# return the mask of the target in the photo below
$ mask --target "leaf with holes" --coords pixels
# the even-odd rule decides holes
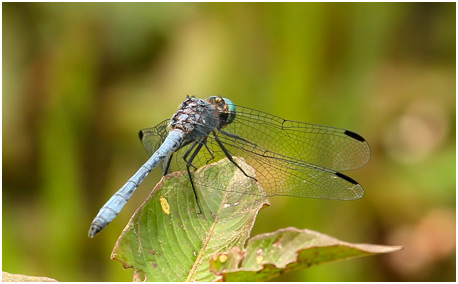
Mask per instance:
[[[393,252],[401,249],[401,247],[395,246],[387,246],[364,244],[352,244],[344,242],[320,233],[309,230],[299,230],[295,228],[285,228],[272,233],[259,235],[250,239],[244,251],[241,251],[239,247],[235,247],[226,253],[219,253],[212,258],[210,265],[210,269],[224,281],[266,281],[284,273],[306,268],[312,265],[319,265],[327,262],[377,254]]]
[[[236,246],[242,247],[249,236],[257,214],[262,207],[268,205],[268,201],[263,192],[252,178],[246,177],[237,167],[229,167],[230,161],[224,159],[216,163],[202,168],[195,172],[194,177],[196,184],[208,184],[208,180],[223,172],[225,173],[224,179],[218,177],[228,191],[213,190],[209,188],[197,186],[197,192],[202,210],[202,214],[198,214],[196,202],[187,173],[179,172],[166,176],[155,188],[145,202],[135,213],[122,233],[116,244],[112,254],[112,258],[121,262],[125,268],[131,268],[135,269],[134,280],[141,280],[141,273],[149,281],[209,281],[218,280],[216,276],[209,271],[209,259],[218,252],[225,252]],[[247,174],[254,177],[254,170],[241,159],[234,157]],[[250,188],[252,195],[233,192],[237,187]],[[222,167],[235,169],[229,174],[219,169]]]

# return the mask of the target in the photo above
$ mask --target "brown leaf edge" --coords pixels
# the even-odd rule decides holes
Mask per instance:
[[[395,252],[404,248],[400,246],[390,246],[366,244],[353,244],[307,229],[302,230],[292,227],[288,227],[271,233],[261,234],[250,239],[247,244],[245,251],[236,246],[227,252],[215,254],[210,261],[210,270],[217,276],[219,281],[265,281],[280,276],[281,274],[307,268],[313,265],[323,264],[329,262],[377,254]],[[321,241],[317,242],[311,242],[295,250],[295,257],[283,265],[263,261],[258,268],[248,268],[244,267],[244,262],[247,258],[247,251],[253,243],[259,239],[265,239],[286,233],[289,232],[304,233],[315,237]],[[326,258],[319,258],[320,254],[323,250],[334,251],[339,251],[343,248],[353,249],[352,254],[348,253],[347,257],[324,259]]]

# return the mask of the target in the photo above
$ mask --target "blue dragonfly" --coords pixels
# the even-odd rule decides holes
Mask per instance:
[[[196,186],[203,186],[219,190],[223,190],[217,176],[207,184],[195,184],[192,172],[207,164],[226,158],[232,161],[231,165],[247,176],[256,180],[265,191],[267,196],[287,196],[344,200],[354,200],[363,197],[364,191],[360,184],[340,172],[361,167],[367,163],[370,157],[370,149],[366,140],[358,134],[344,129],[287,120],[258,110],[236,105],[229,99],[216,96],[212,96],[206,99],[187,97],[178,110],[171,118],[163,121],[154,127],[141,130],[139,136],[150,157],[147,161],[102,207],[93,221],[89,231],[89,237],[93,237],[103,229],[117,216],[138,187],[153,169],[163,162],[163,175],[176,170],[186,171],[189,176],[199,212],[201,211],[196,190]],[[232,157],[241,157],[255,169],[255,176],[248,175]],[[249,189],[239,188],[240,193],[252,194]]]

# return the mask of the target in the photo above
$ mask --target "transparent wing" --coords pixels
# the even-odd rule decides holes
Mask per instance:
[[[268,196],[288,196],[346,200],[360,199],[365,191],[356,181],[338,172],[311,164],[273,152],[235,137],[217,133],[217,139],[212,133],[208,137],[206,143],[198,153],[193,161],[190,171],[227,157],[216,139],[220,140],[230,156],[235,159],[242,158],[255,169],[255,178],[264,189]],[[218,179],[225,176],[224,171],[233,172],[230,167],[220,169],[224,172],[205,180],[195,181],[198,185],[213,188],[220,190],[225,190]],[[186,163],[183,158],[190,146],[181,149],[174,153],[171,166],[174,170],[186,171]],[[247,194],[253,194],[250,189],[241,186],[235,191]]]
[[[262,148],[258,147],[244,145],[243,141],[219,134],[219,138],[230,155],[235,159],[242,158],[251,166],[255,169],[255,177],[258,182],[264,189],[268,196],[288,196],[331,199],[348,200],[358,199],[362,197],[364,193],[363,188],[354,180],[338,172],[309,164],[305,164],[298,160],[279,155]],[[213,135],[209,135],[206,145],[201,149],[192,163],[191,171],[213,162],[227,157]],[[205,181],[195,181],[199,186],[203,186],[221,190],[226,190],[219,185],[223,184],[218,179],[225,176],[224,171],[229,173],[234,170],[229,167],[220,169],[224,172],[209,178]],[[173,157],[171,167],[182,171],[186,171],[186,164],[183,158],[184,153],[190,148],[184,147],[176,152]],[[241,187],[232,187],[237,189],[232,191],[248,194],[253,194],[249,188]]]
[[[223,130],[243,138],[261,147],[282,155],[288,156],[304,162],[335,170],[349,170],[361,167],[367,163],[370,157],[370,149],[368,144],[362,137],[355,133],[344,129],[287,120],[273,115],[256,110],[240,106],[237,106],[236,118],[232,124],[227,125]]]
[[[158,149],[165,139],[169,131],[168,126],[171,119],[167,119],[158,124],[154,127],[142,129],[139,133],[139,137],[145,149],[150,156]]]

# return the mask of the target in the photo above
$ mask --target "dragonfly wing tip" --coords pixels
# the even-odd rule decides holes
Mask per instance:
[[[348,136],[361,142],[366,142],[366,141],[363,137],[356,133],[348,130],[345,130],[344,134]]]

